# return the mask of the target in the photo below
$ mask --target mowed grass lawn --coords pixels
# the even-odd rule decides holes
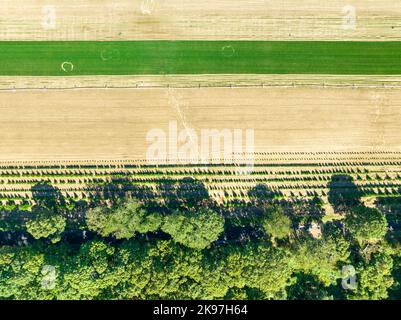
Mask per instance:
[[[312,74],[379,75],[401,74],[401,42],[310,42],[260,41],[123,41],[111,42],[79,41],[77,42],[0,42],[0,75],[50,76],[67,75],[149,75],[172,74]]]

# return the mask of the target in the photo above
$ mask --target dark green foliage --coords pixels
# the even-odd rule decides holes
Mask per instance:
[[[328,286],[334,284],[337,279],[341,277],[341,270],[340,265],[347,263],[350,254],[349,250],[344,250],[344,248],[347,244],[346,240],[341,237],[335,239],[329,237],[327,238],[319,239],[305,238],[297,241],[292,248],[294,256],[294,269],[316,276],[318,280]]]
[[[219,214],[212,210],[206,208],[202,208],[197,210],[179,211],[177,210],[170,215],[166,216],[162,228],[163,231],[171,235],[175,241],[191,248],[198,249],[203,249],[209,246],[212,242],[216,241],[224,230],[224,218]]]
[[[377,209],[362,206],[352,207],[345,220],[345,225],[348,230],[354,239],[355,238],[359,243],[370,242],[376,242],[381,240],[385,237],[387,230],[387,221],[385,215]]]
[[[27,231],[36,239],[45,238],[49,238],[53,242],[57,242],[61,239],[61,235],[64,230],[66,225],[66,221],[64,217],[60,214],[56,214],[48,208],[40,206],[34,206],[30,215],[29,220],[25,222]]]
[[[0,227],[6,232],[0,236],[0,299],[318,299],[383,299],[400,297],[401,270],[398,243],[388,243],[385,238],[387,222],[383,212],[362,206],[357,191],[350,180],[345,178],[345,189],[341,186],[330,194],[330,199],[337,209],[346,215],[344,220],[322,223],[320,219],[325,210],[318,198],[312,200],[296,199],[289,201],[273,196],[268,188],[259,186],[253,190],[250,204],[236,202],[233,206],[219,205],[210,199],[203,184],[193,179],[166,183],[156,191],[163,195],[161,201],[151,196],[152,191],[142,193],[130,185],[128,180],[122,181],[116,197],[111,186],[101,188],[91,201],[65,201],[60,191],[47,184],[36,185],[34,191],[37,202],[30,211],[13,211],[2,215]],[[342,268],[346,265],[356,266],[357,289],[348,291],[341,288]],[[314,239],[306,232],[291,228],[301,222],[306,224],[312,221],[320,221],[324,227],[321,239]],[[263,229],[275,240],[272,244]],[[27,231],[33,236],[27,238],[23,231]],[[345,190],[353,190],[350,195]]]
[[[89,230],[97,232],[104,237],[113,236],[117,239],[128,239],[134,237],[137,232],[140,233],[153,232],[158,230],[162,222],[162,217],[156,213],[149,213],[141,207],[141,203],[134,199],[130,199],[118,207],[110,209],[106,207],[98,207],[88,210],[86,214],[86,222]]]
[[[348,298],[352,299],[367,300],[376,300],[388,298],[388,290],[394,283],[391,273],[393,266],[393,260],[389,254],[384,252],[380,252],[373,255],[369,261],[360,263],[360,264],[357,268],[357,290],[354,292],[349,294]]]
[[[328,300],[332,298],[329,293],[327,287],[314,275],[306,274],[302,273],[298,273],[295,277],[296,278],[296,282],[287,288],[287,298],[291,300]]]
[[[281,239],[287,237],[292,231],[292,223],[289,217],[285,216],[282,207],[274,207],[267,210],[264,218],[262,222],[262,225],[266,233],[270,235],[274,239]]]

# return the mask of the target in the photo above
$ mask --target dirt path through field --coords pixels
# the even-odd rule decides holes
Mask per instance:
[[[0,90],[45,89],[106,88],[183,88],[216,87],[330,87],[363,87],[370,88],[397,87],[401,88],[401,76],[395,76],[391,75],[383,76],[334,75],[314,75],[278,74],[256,75],[252,74],[226,75],[159,75],[99,76],[26,76],[0,76]]]

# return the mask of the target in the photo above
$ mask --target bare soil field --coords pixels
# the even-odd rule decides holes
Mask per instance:
[[[93,0],[89,1],[79,0],[72,1],[60,0],[53,3],[43,0],[3,0],[0,6],[2,15],[0,22],[0,40],[111,40],[160,39],[180,39],[213,40],[217,39],[306,40],[401,40],[401,7],[399,1],[387,0],[355,0],[351,2],[347,0],[334,0],[323,2],[319,0],[265,0],[243,1],[221,0],[194,1],[168,0]],[[350,21],[356,21],[351,26]]]
[[[198,133],[203,129],[254,130],[255,152],[261,156],[268,152],[332,152],[337,151],[364,152],[401,151],[401,89],[379,88],[317,88],[267,87],[261,88],[134,89],[25,90],[0,91],[0,112],[2,116],[0,122],[0,160],[24,161],[35,160],[45,161],[78,160],[144,160],[150,143],[145,138],[151,129],[162,129],[168,136],[169,121],[176,121],[179,129],[193,129]],[[367,153],[366,160],[372,157]]]

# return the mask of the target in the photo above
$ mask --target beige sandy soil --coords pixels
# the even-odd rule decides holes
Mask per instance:
[[[43,0],[2,0],[0,6],[1,17],[0,22],[0,40],[115,40],[124,39],[128,40],[141,39],[245,39],[280,40],[401,40],[401,6],[399,0],[332,0],[328,1],[316,0],[254,0],[250,1],[230,0],[208,0],[204,1],[182,0],[64,0],[51,1]],[[356,27],[350,27],[348,21],[352,20],[352,13],[346,6],[351,4],[356,10]],[[53,9],[45,6],[54,6],[56,21],[51,18]]]
[[[47,89],[101,88],[188,88],[211,87],[276,87],[280,86],[289,87],[364,87],[368,88],[387,87],[401,87],[401,76],[361,76],[353,75],[349,76],[345,75],[298,75],[294,74],[284,75],[193,75],[137,76],[133,75],[125,76],[67,76],[69,77],[33,76],[28,77],[22,76],[0,76],[0,90]]]
[[[255,151],[259,153],[278,151],[401,151],[401,89],[331,88],[231,88],[169,89],[92,89],[67,90],[0,91],[0,160],[102,160],[144,159],[150,143],[146,142],[146,134],[152,129],[163,129],[167,134],[169,121],[177,121],[178,129],[193,128],[198,133],[203,129],[255,129]]]

